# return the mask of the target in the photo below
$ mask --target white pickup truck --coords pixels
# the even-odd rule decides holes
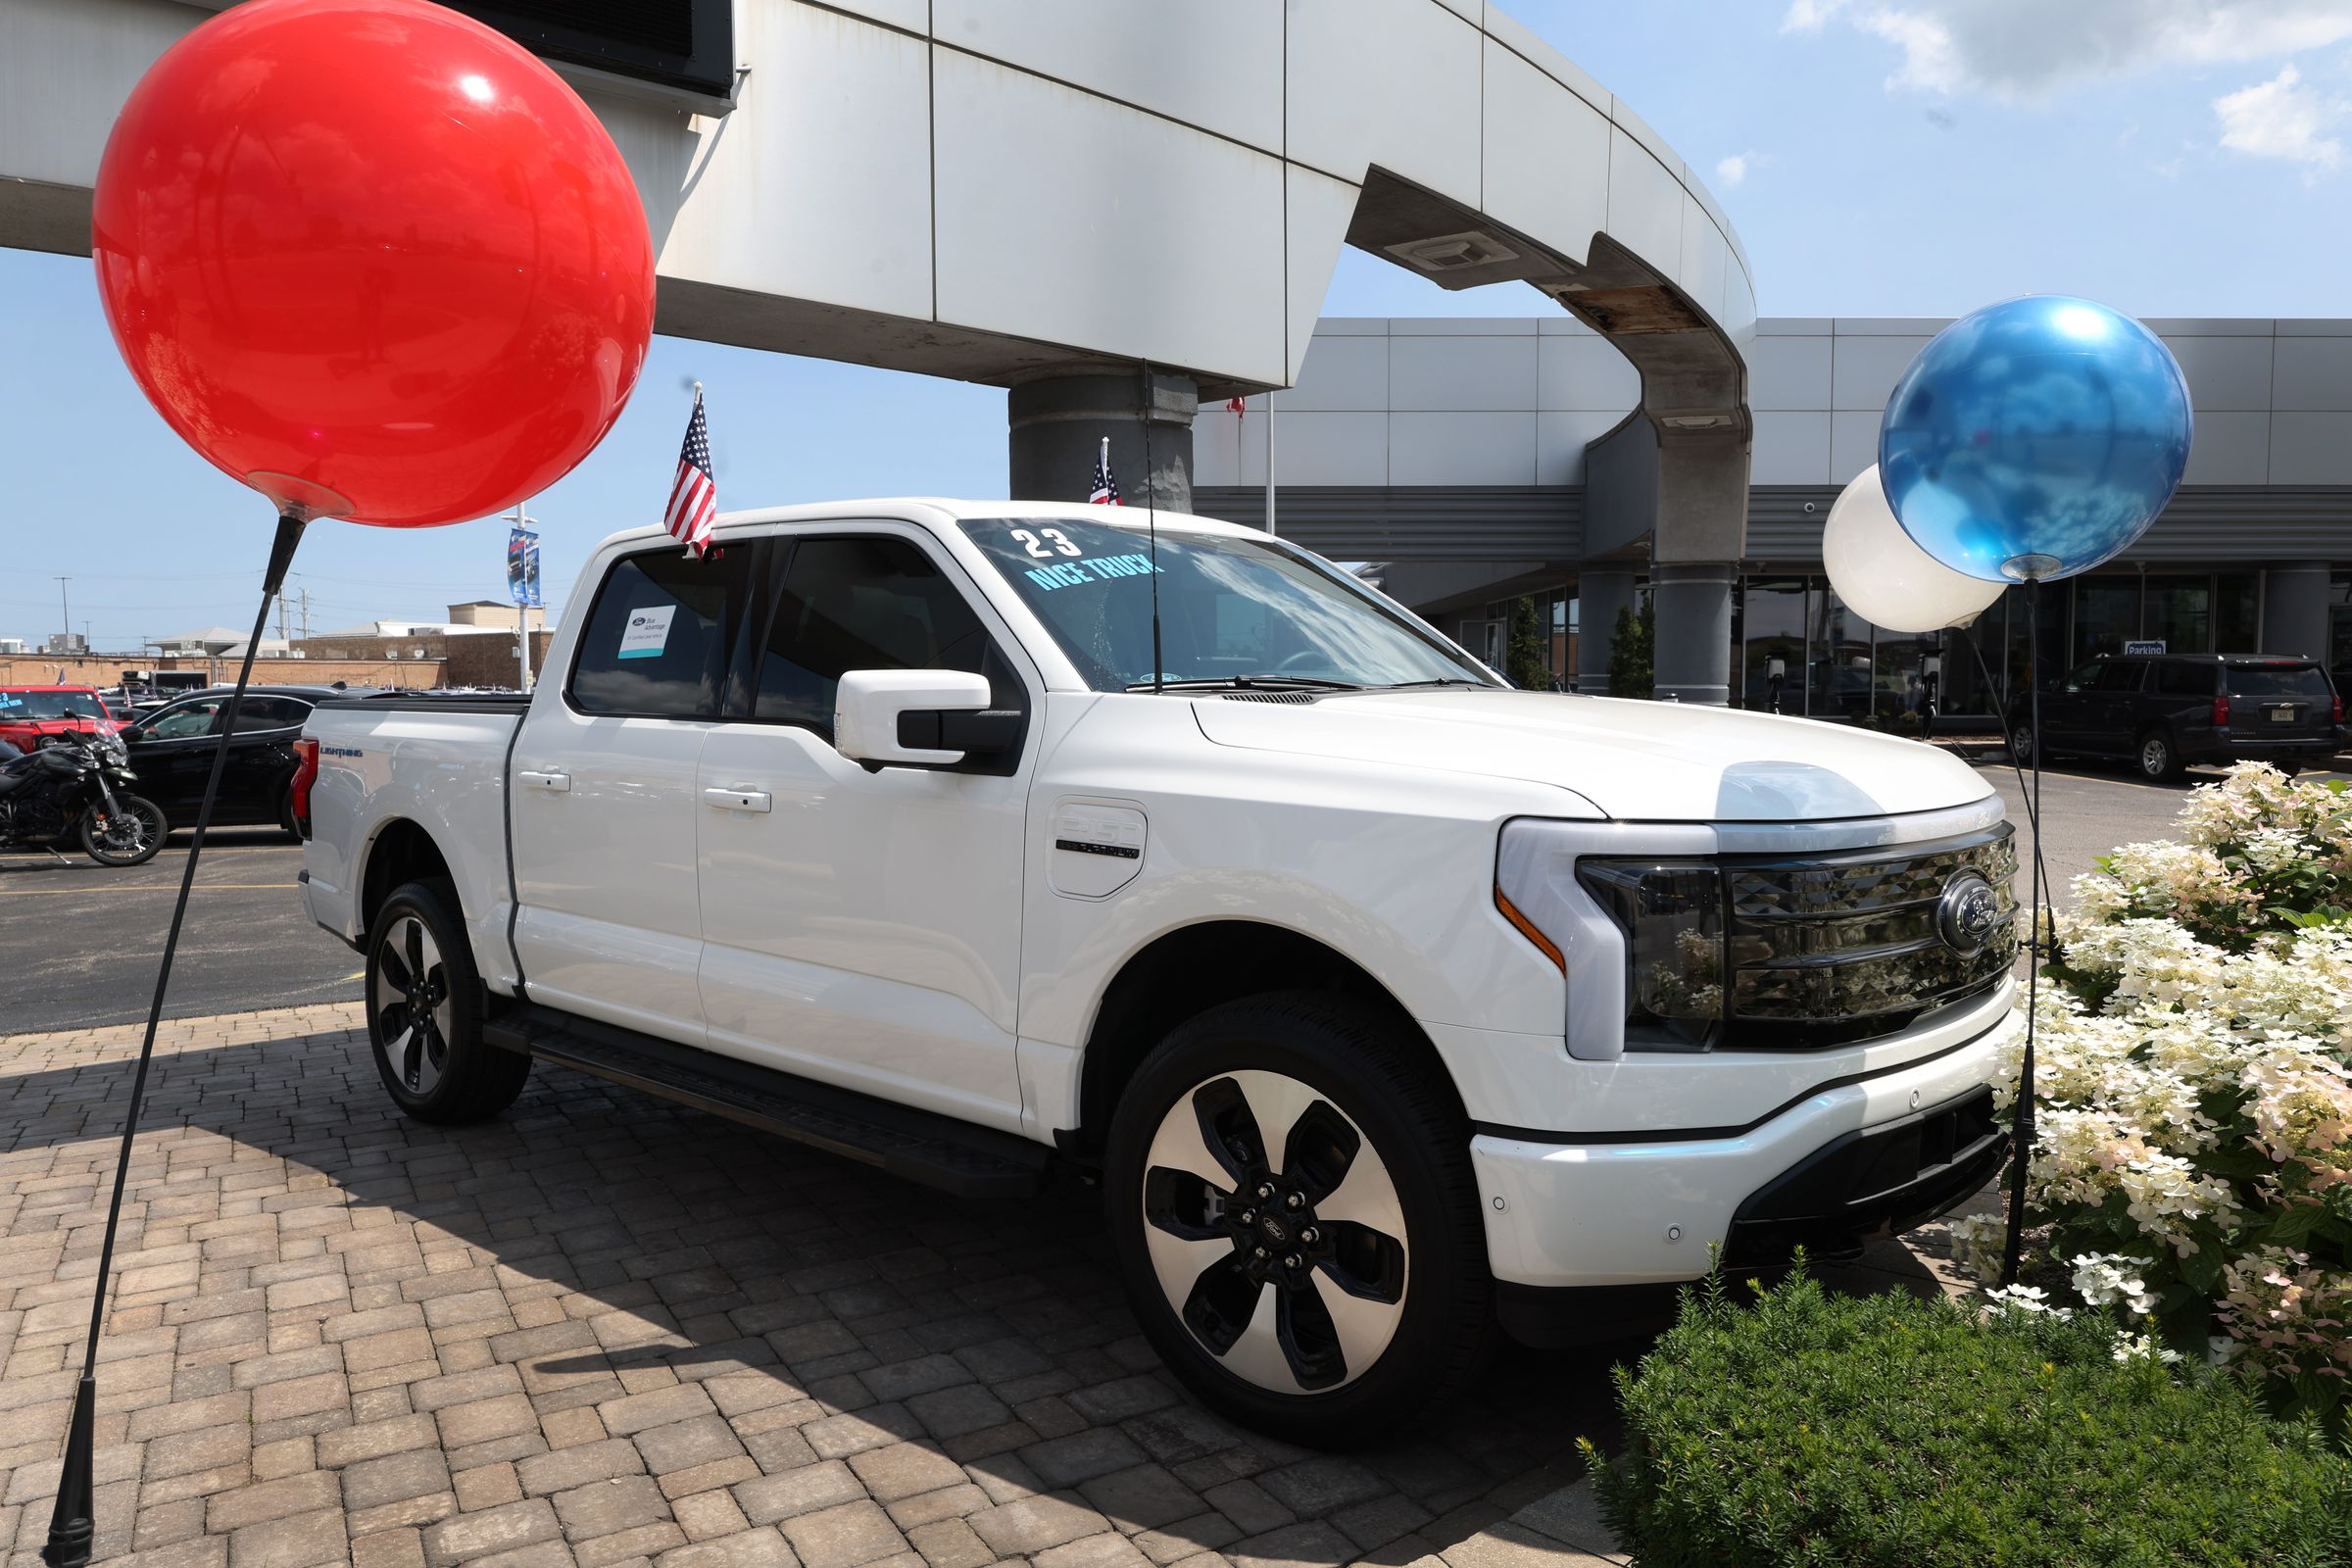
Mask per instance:
[[[297,794],[309,912],[365,955],[369,1035],[387,1091],[413,1117],[461,1122],[506,1108],[536,1057],[644,1089],[967,1195],[1029,1193],[1056,1166],[1098,1180],[1139,1318],[1166,1361],[1213,1405],[1275,1432],[1333,1443],[1390,1428],[1455,1383],[1497,1325],[1537,1345],[1606,1336],[1636,1288],[1785,1260],[1797,1244],[1830,1255],[1938,1213],[1982,1185],[2004,1155],[1987,1084],[2011,1009],[2013,848],[1998,799],[1959,761],[1913,742],[1779,716],[1518,691],[1402,609],[1309,553],[1251,529],[1144,509],[912,499],[733,514],[702,561],[651,528],[612,536],[592,556],[531,699],[358,698],[315,710]]]

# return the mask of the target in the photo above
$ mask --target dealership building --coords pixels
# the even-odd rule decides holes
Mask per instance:
[[[1649,421],[1631,418],[1642,387],[1626,358],[1571,316],[1539,318],[1325,318],[1318,323],[1297,387],[1275,393],[1270,429],[1263,396],[1247,399],[1244,413],[1202,413],[1196,430],[1196,505],[1208,514],[1262,523],[1269,443],[1274,451],[1276,530],[1337,559],[1370,563],[1387,590],[1499,665],[1513,609],[1529,597],[1545,626],[1553,675],[1587,692],[1607,690],[1608,638],[1617,613],[1650,587],[1638,524],[1654,506],[1642,492]],[[2046,673],[2136,643],[2194,653],[2256,651],[2323,656],[2352,688],[2352,320],[2154,319],[2186,375],[2196,417],[2193,450],[2180,493],[2140,542],[2094,573],[2039,589],[2040,659]],[[1900,723],[1915,708],[1922,670],[1940,669],[1939,709],[1954,720],[1994,713],[2023,680],[2033,591],[2014,587],[1967,631],[1921,636],[1874,627],[1844,608],[1823,574],[1822,525],[1842,485],[1875,461],[1880,416],[1894,383],[1942,319],[1763,318],[1745,351],[1753,430],[1743,554],[1731,575],[1731,702],[1793,713]]]

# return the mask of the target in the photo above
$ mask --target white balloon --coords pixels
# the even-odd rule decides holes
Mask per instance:
[[[1958,573],[1926,554],[1902,528],[1885,495],[1877,465],[1859,473],[1832,507],[1823,535],[1824,564],[1832,585],[1845,605],[1873,624],[1894,631],[1925,632],[1969,622],[1999,599],[2006,585]]]

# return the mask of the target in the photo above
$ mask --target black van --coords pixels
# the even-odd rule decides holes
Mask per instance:
[[[2148,780],[2172,779],[2188,764],[2264,760],[2290,774],[2304,767],[2328,768],[2344,740],[2342,703],[2322,663],[2307,658],[2251,655],[2103,655],[2074,669],[2041,695],[2041,732],[2045,759],[2073,756],[2130,760]],[[2026,706],[2019,701],[2007,717],[2012,753],[2022,762],[2031,759],[2032,737]]]

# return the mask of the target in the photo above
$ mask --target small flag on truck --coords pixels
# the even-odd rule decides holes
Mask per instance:
[[[1088,499],[1089,503],[1116,506],[1122,505],[1115,479],[1112,474],[1108,453],[1108,437],[1102,438]]]
[[[689,547],[698,558],[709,554],[716,512],[714,484],[701,383],[695,382],[695,398],[664,520],[668,533]]]

